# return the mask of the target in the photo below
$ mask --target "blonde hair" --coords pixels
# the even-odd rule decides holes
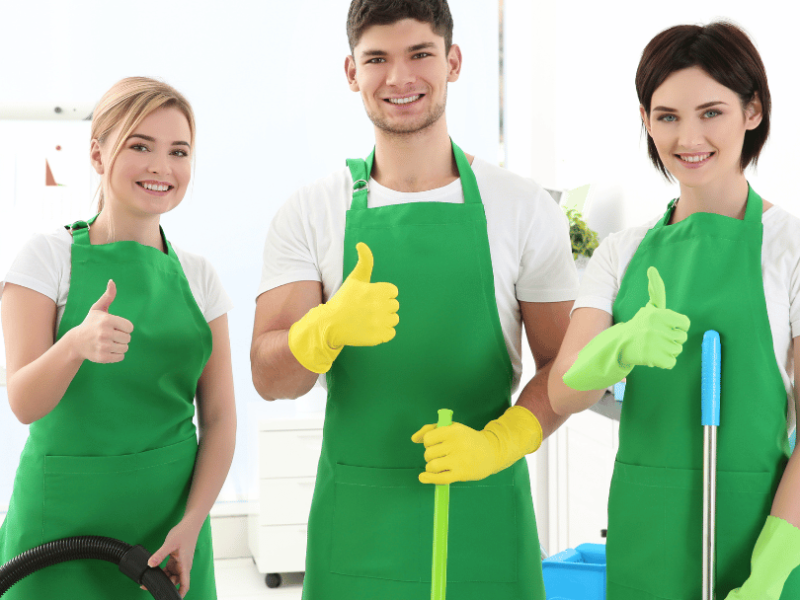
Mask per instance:
[[[194,147],[195,127],[194,115],[191,106],[186,98],[171,86],[161,81],[145,77],[130,77],[118,81],[104,94],[93,111],[91,130],[91,140],[97,139],[101,147],[105,142],[109,134],[119,125],[120,130],[107,167],[106,174],[110,174],[113,165],[126,140],[146,117],[160,108],[178,108],[186,117],[190,130],[190,144]],[[102,211],[104,204],[104,196],[101,182],[98,188],[99,195],[98,212]]]

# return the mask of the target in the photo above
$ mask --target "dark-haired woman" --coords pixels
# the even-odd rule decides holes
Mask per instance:
[[[722,402],[718,442],[716,542],[716,597],[740,600],[800,599],[800,547],[800,457],[788,449],[787,424],[795,421],[791,378],[797,372],[793,358],[800,349],[800,221],[760,197],[749,185],[743,170],[757,159],[769,132],[770,98],[764,66],[753,44],[741,30],[726,22],[704,26],[677,26],[660,33],[646,46],[635,78],[651,160],[666,177],[680,183],[680,197],[670,202],[665,214],[644,225],[609,236],[596,251],[586,271],[568,332],[549,378],[549,396],[555,412],[566,416],[595,404],[606,387],[627,376],[618,451],[609,498],[607,598],[611,600],[695,600],[700,597],[702,542],[702,431],[700,415],[701,344],[705,330],[719,331],[722,344]]]

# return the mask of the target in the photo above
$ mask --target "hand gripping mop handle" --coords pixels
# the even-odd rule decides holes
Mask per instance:
[[[710,330],[705,332],[702,345],[702,365],[701,388],[702,423],[704,428],[703,509],[703,600],[715,600],[715,533],[717,428],[719,424],[720,402],[721,352],[719,332]]]
[[[449,505],[450,489],[449,484],[436,484],[435,489],[433,537],[431,600],[445,600],[446,592],[448,527],[449,521]],[[439,409],[438,416],[437,428],[451,425],[453,411],[448,409]]]

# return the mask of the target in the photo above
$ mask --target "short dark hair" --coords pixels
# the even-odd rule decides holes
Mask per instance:
[[[741,158],[741,169],[745,169],[751,162],[755,165],[769,133],[771,101],[765,68],[759,54],[751,40],[741,29],[729,22],[717,21],[706,26],[690,25],[678,25],[661,32],[650,41],[644,50],[637,70],[635,84],[640,102],[649,118],[653,93],[673,72],[695,66],[699,67],[715,80],[737,94],[744,108],[757,96],[762,104],[762,120],[758,127],[745,133]],[[649,156],[654,165],[668,179],[672,178],[660,158],[652,138],[644,132],[647,138]]]
[[[447,0],[352,0],[348,13],[347,26],[348,42],[352,53],[365,29],[374,25],[389,25],[403,19],[409,18],[430,24],[434,32],[445,39],[445,53],[449,52],[452,42],[453,22]]]

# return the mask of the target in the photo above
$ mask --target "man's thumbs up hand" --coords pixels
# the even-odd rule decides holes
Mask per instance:
[[[399,321],[398,311],[399,307],[397,287],[390,283],[370,283],[374,260],[369,247],[362,242],[355,246],[359,256],[358,263],[340,288],[326,304],[322,304],[311,310],[291,327],[289,333],[289,347],[293,354],[304,367],[316,373],[326,373],[343,346],[373,346],[390,341],[395,335],[395,327]]]

